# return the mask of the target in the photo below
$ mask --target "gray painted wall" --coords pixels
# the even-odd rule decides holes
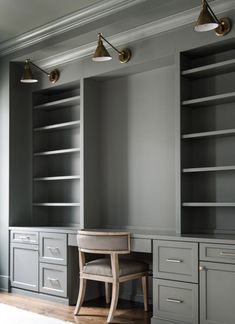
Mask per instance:
[[[102,207],[101,212],[103,225],[114,226],[124,226],[146,228],[153,228],[175,230],[175,196],[174,189],[175,185],[174,176],[175,151],[174,142],[174,96],[174,68],[172,66],[103,82],[100,86],[101,92],[101,156],[101,179]]]

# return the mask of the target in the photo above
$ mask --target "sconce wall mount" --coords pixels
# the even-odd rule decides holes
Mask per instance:
[[[102,34],[103,33],[98,33],[98,45],[95,52],[93,57],[92,60],[96,62],[102,62],[107,61],[112,59],[112,58],[107,50],[104,45],[103,42],[104,41],[112,47],[118,54],[119,59],[120,63],[128,63],[131,58],[131,50],[127,48],[125,48],[120,51],[109,42]]]
[[[39,81],[33,76],[33,74],[30,65],[31,65],[42,72],[47,75],[50,82],[54,84],[55,83],[59,80],[60,74],[59,70],[57,69],[55,69],[50,72],[48,72],[44,70],[38,66],[29,59],[27,59],[25,60],[24,71],[22,77],[20,81],[23,83],[35,83]]]

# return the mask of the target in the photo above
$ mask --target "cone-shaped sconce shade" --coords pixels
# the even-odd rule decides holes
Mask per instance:
[[[103,42],[100,36],[99,35],[98,45],[95,52],[93,57],[92,60],[96,62],[99,62],[111,60],[112,58],[107,50],[103,44]]]
[[[203,5],[203,7],[198,18],[197,22],[195,26],[195,31],[199,32],[203,32],[212,30],[216,29],[219,25],[218,21],[215,18],[210,11],[208,6],[206,2],[204,0]]]
[[[23,76],[22,74],[21,82],[24,83],[35,83],[39,81],[35,78],[34,77],[32,72],[30,66],[29,60],[26,60],[25,62]]]

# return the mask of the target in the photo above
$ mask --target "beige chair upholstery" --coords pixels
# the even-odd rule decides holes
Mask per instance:
[[[78,315],[84,299],[86,287],[86,280],[93,280],[105,282],[106,302],[109,302],[109,283],[112,284],[112,295],[111,304],[107,321],[108,323],[112,321],[117,306],[119,290],[119,283],[135,279],[142,278],[143,291],[144,295],[144,308],[146,312],[148,309],[147,285],[148,273],[148,265],[142,262],[128,259],[119,259],[120,254],[130,254],[130,233],[126,232],[111,232],[79,231],[77,237],[79,253],[80,277],[80,285],[77,303],[74,314]],[[85,253],[94,253],[110,255],[110,257],[96,259],[86,263],[85,260]]]

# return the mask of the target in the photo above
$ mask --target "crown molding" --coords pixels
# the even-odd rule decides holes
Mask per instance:
[[[64,33],[93,22],[130,7],[147,0],[102,0],[97,3],[80,10],[73,13],[52,21],[52,22],[43,25],[30,31],[8,40],[4,42],[0,43],[0,56],[2,56],[13,53],[22,49],[28,47],[46,40],[52,37],[60,35]]]
[[[195,8],[173,15],[167,17],[154,22],[148,23],[115,35],[108,37],[109,41],[115,46],[120,46],[134,42],[166,32],[195,22],[198,16],[200,7],[195,7]],[[76,61],[92,55],[95,50],[97,45],[97,41],[96,41],[75,48],[55,55],[36,62],[43,68],[48,68]],[[225,1],[218,0],[213,1],[213,10],[215,10],[216,14],[220,14],[227,11],[235,9],[235,0],[223,0]],[[109,48],[108,44],[106,47]]]

